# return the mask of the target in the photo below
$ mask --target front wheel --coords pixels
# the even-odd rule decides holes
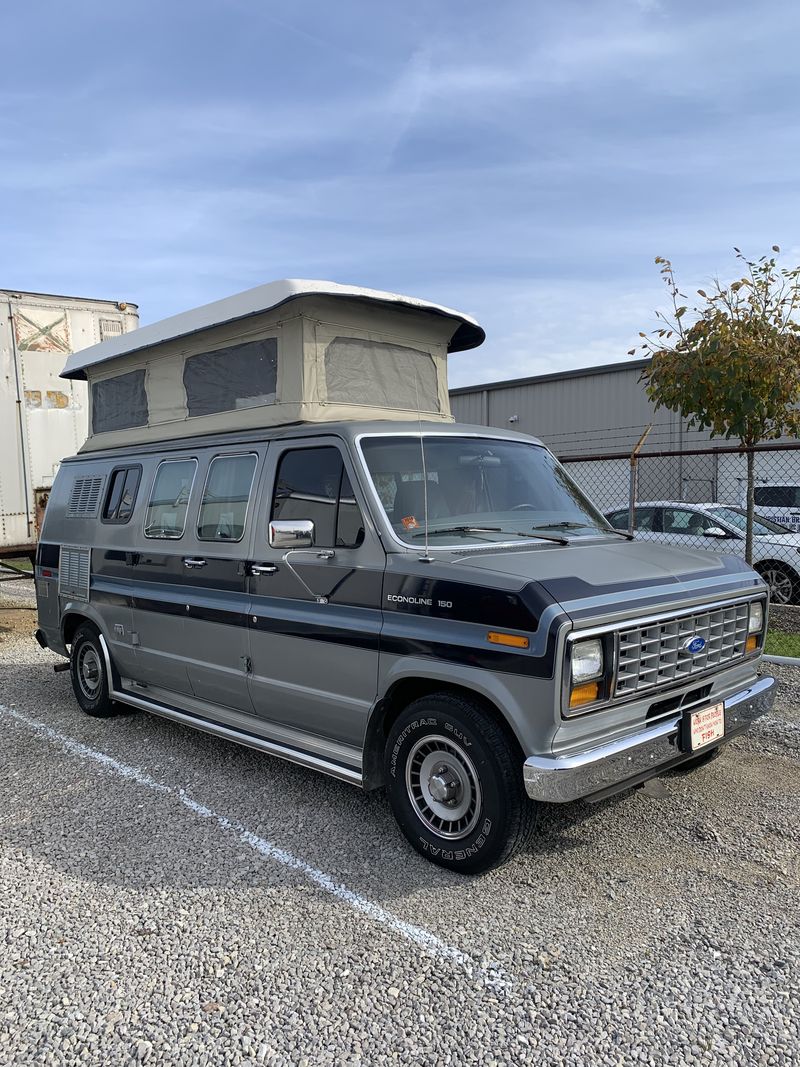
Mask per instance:
[[[757,565],[756,569],[769,587],[770,598],[773,603],[784,605],[797,602],[800,586],[797,575],[790,568],[774,562]]]
[[[91,623],[83,623],[78,627],[71,642],[70,657],[70,671],[74,694],[80,706],[85,713],[94,717],[107,717],[115,715],[117,708],[109,696],[109,681],[102,647],[97,629]]]
[[[415,849],[436,864],[467,874],[480,873],[505,862],[528,842],[535,827],[537,809],[525,794],[521,760],[505,730],[476,703],[451,693],[439,693],[416,700],[402,713],[391,728],[385,751],[385,776],[390,804],[401,830]]]

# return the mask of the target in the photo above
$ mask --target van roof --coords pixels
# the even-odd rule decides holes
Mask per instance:
[[[184,453],[207,447],[231,448],[259,442],[288,439],[306,439],[319,436],[338,437],[352,443],[362,436],[387,437],[429,435],[517,441],[544,447],[542,441],[528,434],[497,427],[415,420],[411,421],[375,420],[320,423],[303,422],[170,439],[149,441],[136,445],[113,446],[65,458],[62,462],[89,462],[99,459],[119,459],[134,460],[138,455],[180,452]]]
[[[113,359],[211,328],[267,312],[298,298],[313,296],[340,297],[384,306],[388,305],[458,320],[459,324],[449,344],[449,352],[456,352],[478,347],[485,340],[485,332],[474,318],[450,308],[414,297],[322,280],[286,279],[271,282],[167,318],[70,355],[60,377],[86,379],[86,369]]]

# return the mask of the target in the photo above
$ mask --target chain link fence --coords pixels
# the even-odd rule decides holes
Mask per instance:
[[[745,556],[748,452],[736,447],[665,449],[649,449],[646,432],[632,451],[597,454],[566,453],[559,456],[572,477],[617,529],[633,532],[638,539],[679,547]],[[800,442],[753,449],[755,506],[752,564],[769,585],[771,598],[770,627],[766,641],[767,657],[786,657],[800,664]]]

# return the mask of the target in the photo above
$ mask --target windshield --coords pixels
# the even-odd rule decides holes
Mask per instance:
[[[719,517],[742,532],[746,531],[746,511],[728,507],[718,507],[708,510],[714,515]],[[759,536],[764,536],[777,534],[784,535],[792,533],[793,531],[770,520],[761,517],[753,520],[753,534]]]
[[[487,543],[525,537],[560,540],[568,537],[610,533],[612,528],[572,481],[554,457],[542,446],[507,440],[425,434],[424,439],[424,466],[427,473],[427,534],[433,544]],[[361,448],[378,497],[396,534],[406,542],[418,542],[425,537],[425,486],[420,436],[363,437]]]

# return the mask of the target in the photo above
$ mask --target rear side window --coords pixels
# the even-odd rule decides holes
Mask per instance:
[[[358,547],[364,540],[364,523],[339,451],[334,446],[293,450],[284,453],[279,463],[273,500],[271,518],[286,520],[312,520],[315,527],[315,545],[323,547]]]
[[[770,486],[760,487],[756,486],[754,490],[754,502],[757,506],[776,507],[796,507],[800,498],[800,487],[794,486]]]
[[[145,370],[141,369],[92,383],[92,427],[94,434],[148,425],[148,406],[145,385]]]
[[[112,471],[102,515],[102,522],[123,524],[128,522],[132,515],[138,490],[142,469],[140,465],[118,468]]]
[[[183,536],[185,527],[187,510],[192,487],[197,468],[197,461],[193,459],[183,460],[163,461],[158,468],[147,510],[145,524],[145,536],[152,538],[177,539]]]
[[[240,541],[243,537],[248,506],[257,460],[256,454],[215,457],[210,463],[199,511],[197,531],[199,540]]]
[[[184,364],[183,378],[189,417],[196,417],[227,411],[274,404],[276,399],[277,381],[277,338],[266,338],[192,356]]]

